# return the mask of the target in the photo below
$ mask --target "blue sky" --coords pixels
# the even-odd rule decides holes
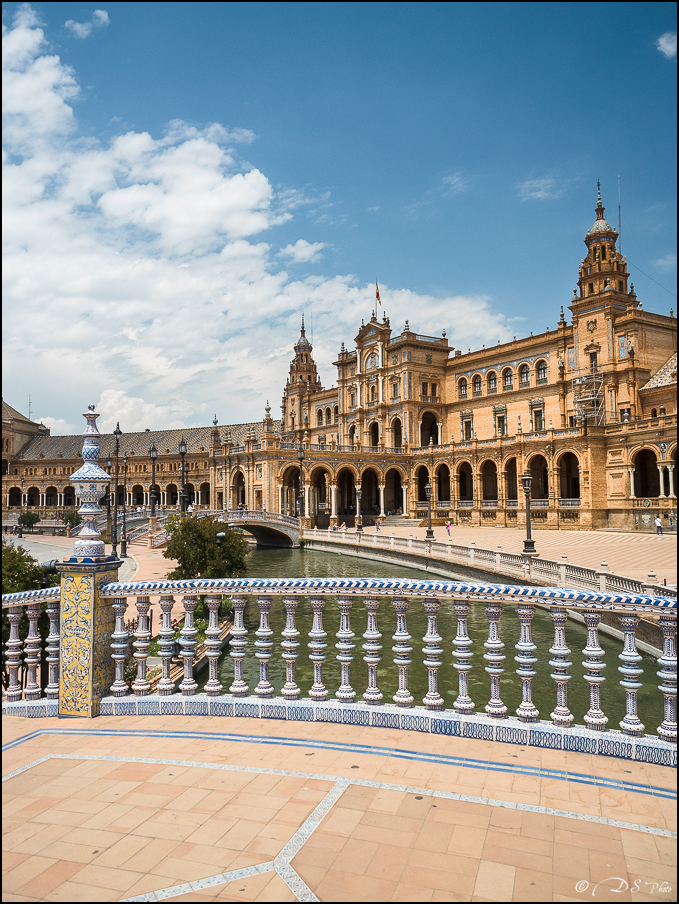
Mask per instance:
[[[79,414],[91,400],[99,405],[102,429],[187,426],[259,419],[267,397],[276,412],[302,310],[313,323],[315,349],[325,385],[335,380],[331,362],[342,340],[350,344],[362,317],[370,317],[376,276],[394,329],[407,318],[419,332],[447,332],[452,344],[463,349],[555,325],[560,305],[569,303],[601,179],[608,219],[617,224],[617,179],[622,183],[622,245],[644,308],[665,313],[676,304],[676,9],[670,3],[583,4],[397,3],[3,4],[5,105],[4,398],[25,412],[30,391],[34,414],[58,432],[80,431]]]

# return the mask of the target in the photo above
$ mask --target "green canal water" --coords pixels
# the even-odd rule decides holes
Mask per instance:
[[[408,567],[308,549],[252,550],[248,556],[248,577],[355,577],[432,579],[431,573]],[[533,697],[542,719],[549,719],[557,700],[549,662],[554,633],[548,612],[538,608],[532,621],[533,641],[537,645]],[[483,642],[487,639],[488,625],[483,602],[473,603],[467,625],[474,655],[469,675],[470,695],[481,713],[490,696],[490,677],[486,674]],[[521,682],[516,675],[515,646],[519,638],[519,623],[513,603],[504,603],[500,623],[500,638],[505,644],[501,696],[512,716],[521,702]],[[625,694],[619,683],[622,643],[601,633],[598,640],[605,653],[605,681],[602,686],[602,707],[609,720],[607,728],[617,728],[625,713]],[[572,663],[567,702],[577,724],[584,724],[584,715],[589,707],[589,685],[583,680],[582,651],[586,644],[586,627],[570,620],[566,624],[566,640]],[[458,689],[458,676],[452,655],[456,624],[452,601],[444,600],[439,611],[437,624],[444,651],[439,675],[439,689],[446,708],[452,708]],[[412,649],[408,684],[418,706],[427,691],[427,672],[422,664],[426,617],[422,605],[413,599],[406,614]],[[396,616],[387,598],[382,599],[376,624],[383,637],[378,683],[387,704],[397,689],[397,670],[393,664],[392,637],[396,628]],[[658,690],[657,665],[655,658],[643,654],[643,685],[638,694],[638,713],[648,732],[654,735],[663,718],[662,696]],[[296,676],[302,695],[307,696],[314,677],[306,643],[313,622],[309,598],[299,599],[296,622],[300,632]],[[333,597],[328,597],[323,617],[327,645],[323,676],[331,699],[340,683],[335,645],[340,616]],[[367,665],[363,662],[362,637],[367,625],[367,612],[358,597],[350,613],[355,646],[350,679],[359,701],[367,685]],[[273,646],[268,675],[277,695],[285,681],[285,664],[281,654],[281,633],[285,626],[285,611],[281,597],[277,597],[270,613]],[[254,597],[249,597],[245,612],[245,625],[248,631],[244,676],[252,694],[259,679],[259,663],[255,657],[259,611]],[[233,680],[233,664],[227,646],[219,662],[219,677],[226,693]],[[199,675],[202,690],[207,679],[206,670]]]

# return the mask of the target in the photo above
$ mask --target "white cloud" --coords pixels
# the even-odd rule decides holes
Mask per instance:
[[[295,244],[289,244],[283,248],[278,252],[278,256],[289,257],[293,263],[309,263],[318,261],[322,255],[321,254],[322,249],[326,247],[326,243],[320,242],[311,243],[303,239],[299,239]]]
[[[70,423],[63,419],[49,416],[34,418],[37,423],[41,423],[50,429],[51,435],[72,435],[82,431],[82,425],[78,425]]]
[[[65,23],[65,27],[71,31],[77,37],[83,39],[87,38],[95,28],[103,27],[109,25],[109,18],[108,13],[104,10],[95,10],[93,14],[90,22],[84,23],[79,23],[69,19]]]
[[[675,58],[677,55],[677,32],[666,32],[657,39],[655,43],[656,48],[668,59]]]
[[[518,184],[519,197],[522,201],[531,200],[546,200],[555,199],[561,197],[563,193],[563,188],[559,186],[554,178],[550,177],[546,177],[540,179],[526,180]]]
[[[359,285],[353,274],[323,274],[292,280],[280,261],[308,263],[319,258],[327,243],[297,238],[276,254],[275,225],[301,215],[306,229],[313,228],[306,214],[330,207],[333,201],[306,189],[273,186],[264,173],[240,159],[232,145],[254,140],[253,132],[211,124],[202,128],[173,120],[160,137],[134,130],[115,135],[109,143],[81,137],[70,102],[80,91],[72,71],[50,52],[34,11],[23,5],[3,36],[5,107],[3,197],[5,223],[3,333],[4,393],[9,402],[26,396],[27,378],[55,430],[82,429],[80,415],[87,404],[97,401],[102,430],[110,430],[119,419],[123,431],[191,426],[208,423],[216,411],[221,424],[260,419],[266,399],[274,399],[283,389],[302,310],[313,314],[316,357],[325,386],[336,380],[333,364],[341,341],[349,342],[374,305],[374,283]],[[419,333],[438,333],[445,325],[452,344],[465,347],[511,337],[504,318],[493,311],[489,298],[427,296],[381,283],[382,309],[390,315],[393,330],[400,330],[406,317]]]
[[[369,212],[373,212],[377,211],[381,209],[381,205],[377,205],[367,208],[368,213]]]
[[[445,176],[442,180],[445,190],[447,194],[456,194],[465,190],[466,186],[466,181],[461,172],[459,172]]]
[[[670,271],[677,268],[677,257],[676,253],[669,253],[664,257],[653,262],[658,268],[666,271]]]

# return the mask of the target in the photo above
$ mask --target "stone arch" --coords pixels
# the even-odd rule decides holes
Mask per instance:
[[[324,416],[323,409],[318,407],[317,412],[317,426],[323,426],[324,422]]]
[[[340,524],[344,523],[348,526],[353,525],[356,510],[355,505],[355,501],[356,473],[354,468],[346,466],[342,466],[337,473],[337,504],[338,520]]]
[[[380,475],[373,467],[365,467],[362,471],[360,477],[360,484],[362,492],[361,503],[362,515],[379,515],[380,511],[380,495],[379,493]]]
[[[472,393],[475,395],[481,394],[482,392],[483,381],[480,373],[475,373],[472,377],[471,381],[472,387]]]
[[[536,453],[531,456],[527,463],[527,466],[532,478],[531,489],[531,499],[548,499],[549,493],[548,463],[545,457],[540,453]]]
[[[349,440],[349,445],[354,446],[356,445],[357,428],[355,424],[351,424],[349,428],[348,434]]]
[[[339,406],[335,404],[333,411],[333,421],[336,425],[337,424],[339,420]]]
[[[463,399],[468,398],[468,382],[466,378],[462,377],[458,382],[458,398]]]
[[[17,507],[21,506],[22,502],[21,495],[21,487],[11,487],[9,490],[9,506],[12,507],[16,506]]]
[[[328,468],[321,466],[314,466],[309,475],[310,495],[309,493],[310,506],[310,510],[307,514],[311,516],[317,516],[323,514],[327,514],[330,510],[330,491],[329,486],[331,481],[332,475]]]
[[[449,502],[451,498],[451,482],[450,469],[446,463],[440,463],[435,469],[437,492],[437,501]]]
[[[513,380],[514,376],[513,371],[511,367],[505,367],[502,371],[502,390],[513,389]]]
[[[406,475],[397,467],[391,467],[387,472],[385,476],[385,512],[392,513],[402,512],[404,504],[403,495],[403,483]]]
[[[297,514],[299,503],[300,481],[300,472],[298,466],[288,463],[284,467],[279,475],[279,479],[282,487],[282,496],[281,513],[293,516]]]
[[[435,413],[430,411],[425,411],[422,415],[420,423],[420,445],[424,447],[429,445],[431,439],[434,445],[439,445],[439,425],[437,417]]]
[[[46,506],[51,507],[56,507],[58,500],[58,489],[54,486],[48,486],[45,491],[45,502]]]
[[[139,484],[132,485],[131,496],[131,504],[134,506],[144,506],[144,490],[143,486]]]
[[[242,471],[238,469],[231,474],[231,509],[237,509],[239,505],[246,506],[245,477]]]
[[[199,491],[199,502],[201,505],[205,505],[209,506],[210,502],[210,485],[207,481],[200,484]]]
[[[178,485],[172,482],[165,485],[165,491],[166,505],[177,506],[179,495]]]
[[[548,377],[548,367],[546,359],[540,358],[536,363],[535,367],[536,379],[536,383],[542,383],[547,381]]]
[[[488,501],[497,501],[498,497],[498,472],[496,462],[491,459],[486,459],[481,465],[479,469],[479,473],[481,485],[481,499]]]
[[[529,363],[524,361],[519,366],[517,371],[519,378],[519,384],[521,387],[530,386],[530,367]]]
[[[417,502],[419,503],[426,502],[427,497],[425,487],[430,481],[429,468],[425,465],[420,465],[416,471],[415,476],[417,491]]]
[[[578,456],[573,452],[569,450],[563,452],[557,460],[557,465],[559,472],[559,490],[560,498],[567,499],[579,499],[581,495],[580,480],[580,465]]]
[[[513,456],[506,459],[503,465],[504,476],[505,496],[507,500],[518,500],[518,467],[516,457]]]
[[[373,421],[369,426],[368,431],[369,445],[372,447],[378,447],[380,442],[379,428],[379,424],[377,421]]]
[[[392,438],[392,446],[396,448],[401,448],[403,444],[403,424],[400,416],[393,416],[390,426]]]
[[[326,425],[328,425],[332,423],[332,412],[330,407],[326,407],[325,414],[325,421]]]
[[[29,486],[26,490],[26,507],[29,508],[34,507],[38,507],[40,502],[40,489],[36,486]]]
[[[472,468],[470,462],[465,460],[458,464],[456,470],[456,475],[458,486],[458,497],[460,501],[472,501],[474,498],[474,485]]]
[[[647,497],[658,497],[660,493],[660,475],[658,469],[660,463],[656,449],[645,447],[635,453],[633,457],[634,475],[634,484],[635,496],[640,498]]]
[[[497,372],[492,369],[486,374],[487,392],[490,394],[497,392],[497,385],[498,381]]]

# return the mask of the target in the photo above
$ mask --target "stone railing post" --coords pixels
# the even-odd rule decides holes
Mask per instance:
[[[273,644],[272,640],[273,632],[269,624],[269,615],[272,603],[271,599],[267,597],[258,597],[257,602],[260,614],[260,623],[255,633],[258,639],[255,643],[256,652],[255,657],[259,660],[260,668],[260,678],[255,690],[256,696],[265,698],[273,696],[274,687],[269,680],[268,670]]]
[[[624,645],[623,650],[619,657],[623,664],[618,668],[624,678],[619,682],[626,692],[626,713],[620,725],[624,733],[634,736],[640,736],[644,730],[644,726],[637,713],[637,693],[642,684],[638,679],[643,674],[643,670],[637,665],[643,659],[636,649],[635,634],[639,619],[637,614],[619,614],[619,620],[624,632]]]
[[[468,674],[471,670],[472,666],[470,661],[474,655],[471,651],[472,642],[467,631],[467,620],[470,610],[470,604],[468,599],[455,599],[454,608],[457,619],[457,632],[453,644],[455,648],[453,654],[456,660],[454,666],[459,674],[459,686],[458,695],[453,705],[458,712],[465,713],[473,712],[475,705],[468,693]]]
[[[538,721],[539,713],[532,699],[532,682],[536,674],[534,666],[538,659],[534,654],[536,647],[532,640],[531,625],[535,610],[534,605],[519,603],[517,607],[517,613],[520,623],[520,639],[516,646],[518,653],[514,660],[520,665],[516,672],[522,683],[522,701],[516,712],[520,720],[526,722]]]
[[[29,630],[25,642],[25,662],[27,669],[27,678],[24,695],[26,700],[35,700],[40,698],[41,688],[37,681],[37,668],[40,662],[40,639],[38,631],[38,622],[41,612],[41,606],[39,602],[29,604],[26,609],[29,625]]]
[[[209,614],[209,622],[205,637],[206,657],[208,661],[209,677],[204,690],[208,696],[218,696],[222,689],[222,685],[218,678],[218,662],[220,655],[219,609],[221,600],[219,595],[212,594],[206,597],[206,603]]]
[[[559,582],[560,586],[565,588],[567,585],[567,569],[568,559],[567,555],[562,555],[561,560],[559,564]]]
[[[499,621],[502,609],[499,602],[486,602],[485,609],[489,624],[488,639],[483,643],[488,651],[483,657],[488,664],[484,669],[490,675],[491,691],[490,699],[485,709],[489,716],[501,718],[507,714],[507,707],[501,699],[500,686],[500,678],[504,671],[502,664],[505,658],[502,652],[504,645],[499,636]]]
[[[133,655],[137,665],[137,674],[132,685],[132,690],[136,696],[146,696],[150,690],[150,684],[147,678],[147,659],[151,636],[149,627],[150,596],[138,596],[136,606],[138,614],[137,625],[133,646],[135,650]]]
[[[243,678],[243,669],[247,643],[247,630],[244,625],[244,610],[247,600],[246,596],[232,596],[231,600],[233,608],[234,622],[231,632],[230,655],[234,662],[234,680],[229,689],[230,693],[238,697],[247,695],[248,687]]]
[[[10,632],[5,650],[9,679],[6,695],[7,702],[21,701],[22,695],[22,687],[18,679],[18,675],[21,664],[21,656],[22,644],[19,634],[19,624],[21,620],[22,612],[22,606],[13,606],[7,610]]]
[[[592,730],[604,730],[608,720],[601,708],[601,685],[605,679],[602,673],[606,666],[603,661],[604,653],[598,641],[598,627],[600,620],[599,612],[585,612],[583,617],[588,630],[587,644],[583,651],[587,659],[582,663],[586,671],[584,680],[590,685],[590,707],[584,718],[586,725]]]
[[[379,599],[366,597],[364,603],[367,613],[367,623],[366,630],[363,636],[365,642],[362,646],[365,652],[364,660],[368,668],[368,684],[363,696],[367,703],[375,704],[380,702],[383,696],[377,684],[377,669],[381,658],[380,653],[382,647],[379,642],[382,636],[377,629],[376,617],[379,606]]]
[[[158,695],[163,696],[172,694],[176,687],[170,677],[172,656],[174,651],[174,632],[171,622],[171,612],[175,601],[172,595],[161,595],[159,602],[161,613],[161,628],[159,632],[159,644],[162,667],[162,675],[157,686]]]
[[[423,700],[425,707],[430,710],[439,710],[443,708],[443,699],[438,690],[438,669],[442,666],[441,657],[443,650],[440,645],[442,639],[437,630],[437,615],[441,602],[437,599],[424,599],[423,606],[427,615],[427,630],[423,640],[425,646],[423,650],[424,656],[424,665],[428,672],[428,690]]]
[[[663,633],[663,655],[658,661],[661,669],[657,674],[661,681],[659,689],[664,699],[664,720],[657,730],[660,737],[676,744],[677,740],[677,716],[676,711],[677,677],[676,626],[676,618],[661,615],[659,620],[661,629]]]
[[[342,702],[352,702],[355,698],[356,694],[350,683],[350,666],[353,659],[353,650],[355,645],[352,641],[355,636],[350,627],[350,613],[353,601],[351,597],[338,597],[337,604],[340,611],[340,622],[339,629],[336,635],[338,642],[336,646],[338,652],[337,659],[340,665],[341,678],[339,687],[335,696]]]
[[[565,643],[565,626],[567,618],[567,613],[565,608],[557,606],[550,609],[550,613],[554,627],[554,643],[549,651],[554,658],[548,662],[554,670],[551,676],[556,684],[557,705],[550,715],[555,725],[561,727],[569,727],[575,718],[567,707],[567,685],[570,678],[568,671],[572,663],[567,659],[570,652]]]
[[[408,599],[395,596],[392,601],[392,605],[396,613],[397,619],[396,631],[392,638],[396,644],[391,648],[395,654],[394,662],[398,670],[398,691],[393,697],[394,702],[400,706],[411,706],[414,699],[408,688],[408,669],[411,663],[409,655],[413,648],[408,644],[412,636],[407,632],[406,619],[406,614],[408,606]]]
[[[599,572],[599,588],[601,592],[606,592],[606,588],[607,574],[609,570],[608,564],[605,562],[601,562]]]
[[[47,638],[46,651],[47,654],[46,659],[48,666],[48,678],[49,682],[45,690],[45,694],[47,698],[58,698],[59,694],[59,659],[60,647],[59,622],[60,602],[54,600],[47,603],[47,614],[49,621],[49,634]]]
[[[188,696],[194,695],[198,686],[193,675],[193,667],[195,658],[197,630],[194,625],[194,614],[198,604],[198,596],[184,596],[183,601],[185,613],[184,624],[180,633],[181,656],[184,664],[184,675],[179,685],[179,689],[183,695]]]
[[[309,647],[311,651],[309,658],[313,664],[314,674],[314,682],[309,691],[309,696],[315,700],[326,700],[328,692],[323,682],[323,664],[326,657],[325,651],[327,647],[326,639],[327,634],[323,629],[323,611],[325,603],[325,597],[311,597],[311,604],[313,615],[312,629],[309,633],[310,640]]]
[[[299,698],[301,692],[295,680],[296,664],[300,644],[298,640],[300,633],[296,626],[295,620],[298,603],[297,598],[290,596],[283,599],[286,612],[286,625],[282,633],[283,640],[281,646],[283,651],[282,656],[286,664],[286,681],[281,690],[283,698],[293,700]]]

